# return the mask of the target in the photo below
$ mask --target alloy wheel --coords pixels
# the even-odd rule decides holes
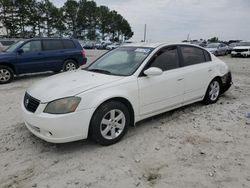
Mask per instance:
[[[76,66],[75,63],[71,62],[70,62],[66,64],[65,70],[67,71],[71,71],[76,70]]]
[[[213,101],[217,100],[218,96],[219,98],[220,90],[220,85],[218,81],[216,80],[215,80],[210,84],[209,97],[211,101]]]
[[[100,125],[100,129],[102,136],[106,139],[111,140],[117,138],[123,131],[125,127],[126,122],[126,118],[124,113],[120,110],[116,109],[113,109],[106,113],[103,117]]]
[[[11,74],[9,70],[5,69],[0,69],[0,81],[5,82],[9,81],[11,77]]]

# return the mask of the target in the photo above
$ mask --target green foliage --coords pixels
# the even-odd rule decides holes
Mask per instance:
[[[213,42],[218,42],[219,41],[218,37],[214,37],[207,40],[212,43]]]
[[[104,6],[98,7],[94,1],[82,0],[77,1],[75,0],[67,0],[61,8],[56,7],[48,0],[0,0],[0,21],[6,29],[8,37],[23,37],[21,38],[40,36],[65,36],[83,39],[95,40],[108,38],[114,40],[128,39],[132,37],[133,33],[127,20],[114,10],[110,11],[108,7]]]

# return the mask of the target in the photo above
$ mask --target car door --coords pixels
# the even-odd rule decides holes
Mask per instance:
[[[63,44],[61,39],[43,39],[42,42],[44,53],[44,57],[45,65],[47,70],[58,70],[62,69],[65,53],[65,48],[64,50]]]
[[[163,74],[156,76],[146,76],[142,74],[138,78],[139,95],[140,115],[145,116],[166,110],[173,107],[181,104],[183,100],[183,92],[184,94],[183,87],[183,73],[179,69],[179,60],[177,46],[170,46],[172,47],[167,47],[160,50],[154,55],[153,59],[151,59],[144,69],[145,70],[151,67],[155,67],[159,68],[163,70]]]
[[[211,61],[211,57],[209,53],[202,49],[197,47],[184,45],[179,47],[181,55],[181,59],[182,69],[185,79],[184,80],[184,103],[187,103],[201,99],[204,95],[206,91],[208,85],[213,78],[212,79],[213,73],[213,71],[215,71],[213,64]]]
[[[44,64],[43,55],[44,55],[42,51],[41,42],[40,40],[34,40],[26,42],[17,50],[17,57],[16,66],[18,70],[19,73],[26,73],[39,72],[44,71]]]

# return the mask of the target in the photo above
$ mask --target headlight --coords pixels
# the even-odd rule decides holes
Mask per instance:
[[[68,98],[64,98],[53,101],[47,104],[47,105],[44,111],[45,113],[56,114],[62,114],[74,112],[76,109],[81,100],[81,98],[79,97],[66,97]]]

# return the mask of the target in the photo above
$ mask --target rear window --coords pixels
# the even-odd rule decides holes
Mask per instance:
[[[59,50],[64,48],[63,47],[61,40],[43,40],[43,46],[45,51],[55,50]]]
[[[71,40],[63,40],[62,43],[63,41],[63,45],[65,49],[71,49],[75,48],[75,45],[73,41]]]
[[[182,53],[184,66],[186,66],[198,64],[204,62],[206,62],[205,56],[202,49],[201,49],[194,47],[187,46],[183,46],[182,45],[181,50]]]

